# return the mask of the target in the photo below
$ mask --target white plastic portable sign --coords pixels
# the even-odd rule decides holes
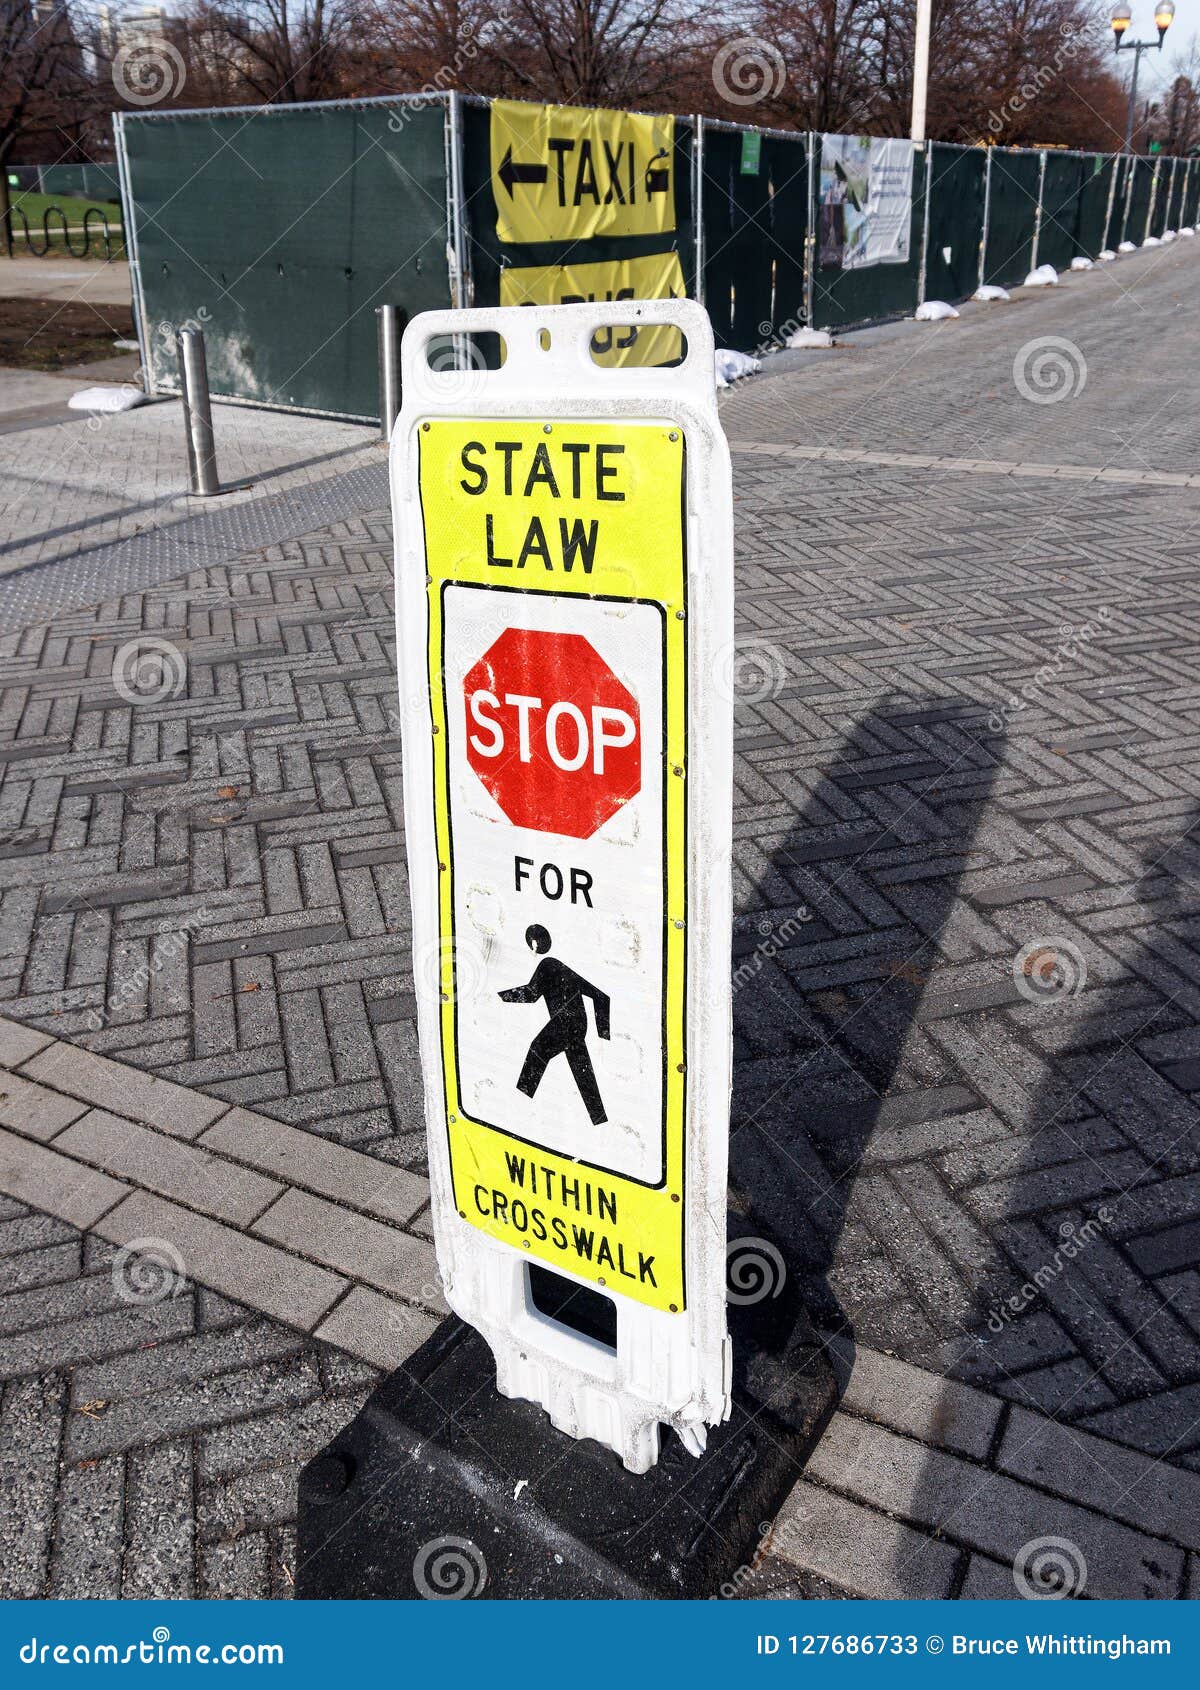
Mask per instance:
[[[660,1423],[671,1424],[694,1454],[729,1411],[729,1347],[725,1316],[725,1211],[731,1056],[730,1009],[732,701],[713,681],[732,635],[732,522],[729,458],[716,416],[713,342],[705,311],[686,300],[426,313],[403,337],[403,405],[391,449],[407,850],[413,909],[414,968],[438,1259],[449,1305],[489,1341],[501,1393],[540,1402],[561,1431],[607,1444],[639,1473],[657,1461]],[[684,331],[687,355],[675,368],[598,367],[592,337],[666,324]],[[500,335],[506,356],[500,369],[437,369],[448,341],[470,365],[485,335]]]

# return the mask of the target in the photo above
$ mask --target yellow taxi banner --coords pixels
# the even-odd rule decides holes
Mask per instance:
[[[500,305],[552,305],[686,297],[686,288],[679,256],[675,251],[627,259],[545,266],[515,266],[502,269],[500,279]],[[682,338],[679,329],[662,325],[638,328],[632,324],[626,327],[607,326],[593,335],[592,352],[597,363],[606,367],[625,366],[650,367],[677,362],[682,355]]]
[[[522,244],[669,233],[676,229],[674,117],[495,100],[490,109],[491,175],[497,214],[497,237],[504,243]]]

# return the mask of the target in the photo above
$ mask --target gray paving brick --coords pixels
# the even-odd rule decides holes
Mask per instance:
[[[265,1599],[269,1596],[269,1550],[265,1534],[259,1533],[228,1541],[216,1543],[202,1551],[199,1595],[208,1600],[242,1600]]]
[[[7,1068],[18,1067],[52,1042],[51,1036],[38,1030],[5,1017],[0,1017],[0,1064]]]
[[[8,1131],[0,1130],[0,1190],[72,1225],[84,1227],[92,1225],[127,1194],[129,1188],[122,1183]]]
[[[92,1463],[68,1465],[59,1489],[54,1544],[47,1595],[63,1599],[117,1599],[121,1594],[124,1462],[118,1454]]]
[[[222,1114],[229,1106],[222,1101],[153,1077],[61,1041],[24,1064],[23,1075],[117,1114],[131,1115],[182,1138],[194,1138]]]
[[[854,1594],[886,1600],[904,1598],[943,1599],[949,1597],[960,1553],[950,1545],[923,1535],[901,1523],[801,1479],[793,1489],[776,1519],[773,1540],[776,1553],[784,1560],[814,1572]]]
[[[65,1451],[69,1460],[89,1459],[136,1444],[167,1441],[238,1415],[249,1415],[264,1409],[306,1401],[320,1392],[320,1380],[313,1360],[306,1355],[269,1361],[245,1371],[225,1374],[158,1393],[150,1400],[137,1396],[112,1403],[91,1415],[76,1411],[68,1420]]]
[[[142,1449],[131,1449],[126,1458],[125,1550],[122,1595],[127,1599],[189,1598],[195,1594],[195,1541],[196,1529],[191,1442],[182,1440]]]
[[[1200,1476],[1036,1415],[1014,1407],[997,1456],[997,1465],[1007,1473],[1137,1527],[1151,1522],[1155,1531],[1190,1549],[1200,1549]]]
[[[859,1347],[840,1405],[846,1411],[871,1419],[916,1439],[981,1459],[987,1456],[996,1433],[1002,1406],[997,1398],[914,1367],[880,1351]]]
[[[443,1313],[447,1310],[441,1290],[435,1254],[429,1243],[295,1189],[286,1192],[254,1225],[255,1234],[311,1256],[349,1276]]]
[[[1140,1599],[1173,1597],[1183,1571],[1182,1550],[1001,1475],[972,1465],[947,1452],[932,1450],[882,1429],[837,1414],[809,1464],[811,1478],[868,1498],[873,1505],[1010,1565],[1027,1543],[1049,1535],[1066,1538],[1080,1549],[1091,1572],[1088,1588],[1093,1595]]]
[[[233,1109],[201,1136],[204,1147],[232,1157],[333,1200],[350,1205],[380,1219],[403,1225],[427,1199],[429,1182],[402,1169],[382,1167],[378,1160],[342,1146],[324,1143],[288,1125],[243,1109]]]
[[[101,1110],[91,1110],[57,1138],[55,1147],[63,1153],[237,1226],[246,1226],[283,1190],[279,1183],[229,1161],[196,1144],[185,1143]]]
[[[316,1330],[316,1336],[356,1355],[387,1371],[397,1369],[436,1329],[437,1321],[423,1312],[384,1296],[365,1286],[356,1285]]]
[[[51,1140],[67,1125],[84,1113],[87,1105],[0,1069],[0,1124],[43,1142]]]
[[[5,1552],[0,1558],[0,1596],[8,1599],[42,1597],[49,1565],[58,1454],[67,1394],[65,1381],[53,1378],[20,1380],[6,1386],[0,1406],[0,1537]]]
[[[242,1301],[286,1323],[311,1331],[347,1287],[346,1280],[250,1236],[153,1195],[139,1192],[130,1196],[96,1226],[101,1235],[120,1246],[145,1238],[164,1240],[180,1253],[189,1276],[234,1299]]]

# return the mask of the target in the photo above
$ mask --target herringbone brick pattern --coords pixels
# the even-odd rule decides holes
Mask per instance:
[[[1184,1465],[1200,1466],[1200,1056],[1193,886],[1199,769],[1195,493],[1186,489],[775,458],[735,454],[740,637],[721,683],[738,686],[733,1200],[776,1238],[820,1316],[874,1345]],[[6,1011],[81,1043],[413,1168],[422,1158],[392,660],[387,512],[378,512],[24,631],[0,645],[2,998]],[[1089,385],[1064,405],[1037,407],[1013,390],[1014,341],[1062,328],[1063,300],[854,350],[731,396],[723,411],[730,436],[918,450],[931,433],[958,454],[1105,466],[1124,451],[1179,467],[1200,467],[1193,401],[1178,389],[1178,337],[1130,345],[1101,330],[1114,309],[1109,280],[1071,290],[1075,334],[1088,338]],[[113,687],[114,657],[132,640],[164,640],[183,660],[163,697],[131,703]],[[1181,256],[1139,273],[1138,302],[1193,337],[1200,284]],[[1048,954],[1063,990],[1032,990]],[[994,376],[999,423],[979,425]]]
[[[299,1470],[357,1411],[377,1376],[372,1368],[187,1283],[174,1282],[166,1293],[124,1275],[111,1247],[7,1199],[0,1199],[0,1594],[9,1598],[247,1598],[291,1595],[294,1580],[296,1485]]]

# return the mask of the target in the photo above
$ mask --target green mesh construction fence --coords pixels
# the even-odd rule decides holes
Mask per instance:
[[[989,215],[984,270],[985,283],[1008,287],[1019,284],[1029,272],[1032,262],[1041,169],[1040,155],[997,148],[990,155]]]
[[[117,165],[101,165],[89,163],[37,166],[37,188],[41,193],[90,199],[100,202],[119,202],[121,198]]]
[[[1149,224],[1155,161],[1144,158],[1135,158],[1132,163],[1129,175],[1122,239],[1140,246],[1150,231]]]
[[[178,390],[175,335],[180,326],[203,327],[212,393],[261,403],[369,418],[378,413],[376,306],[395,303],[411,313],[448,303],[446,182],[442,109],[385,102],[126,118],[122,126],[131,188],[143,348],[156,392]]]
[[[806,320],[804,258],[808,221],[808,140],[802,136],[763,135],[705,123],[702,147],[704,296],[718,346],[747,350],[783,339]]]
[[[423,101],[383,100],[191,113],[127,113],[116,123],[140,328],[154,391],[176,391],[175,332],[184,325],[203,326],[215,395],[366,419],[379,412],[375,306],[394,303],[409,314],[458,302],[486,305],[688,295],[705,300],[718,345],[747,352],[781,343],[799,325],[835,330],[912,312],[923,299],[962,300],[984,283],[1018,286],[1036,262],[1064,271],[1073,259],[1196,225],[1200,212],[1200,160],[914,143],[855,136],[780,133],[704,120],[438,96]],[[677,337],[611,333],[597,353],[603,363],[669,363],[679,354]]]
[[[953,301],[969,296],[977,287],[984,222],[986,159],[983,150],[933,143],[930,170],[929,214],[925,272],[925,297]]]

